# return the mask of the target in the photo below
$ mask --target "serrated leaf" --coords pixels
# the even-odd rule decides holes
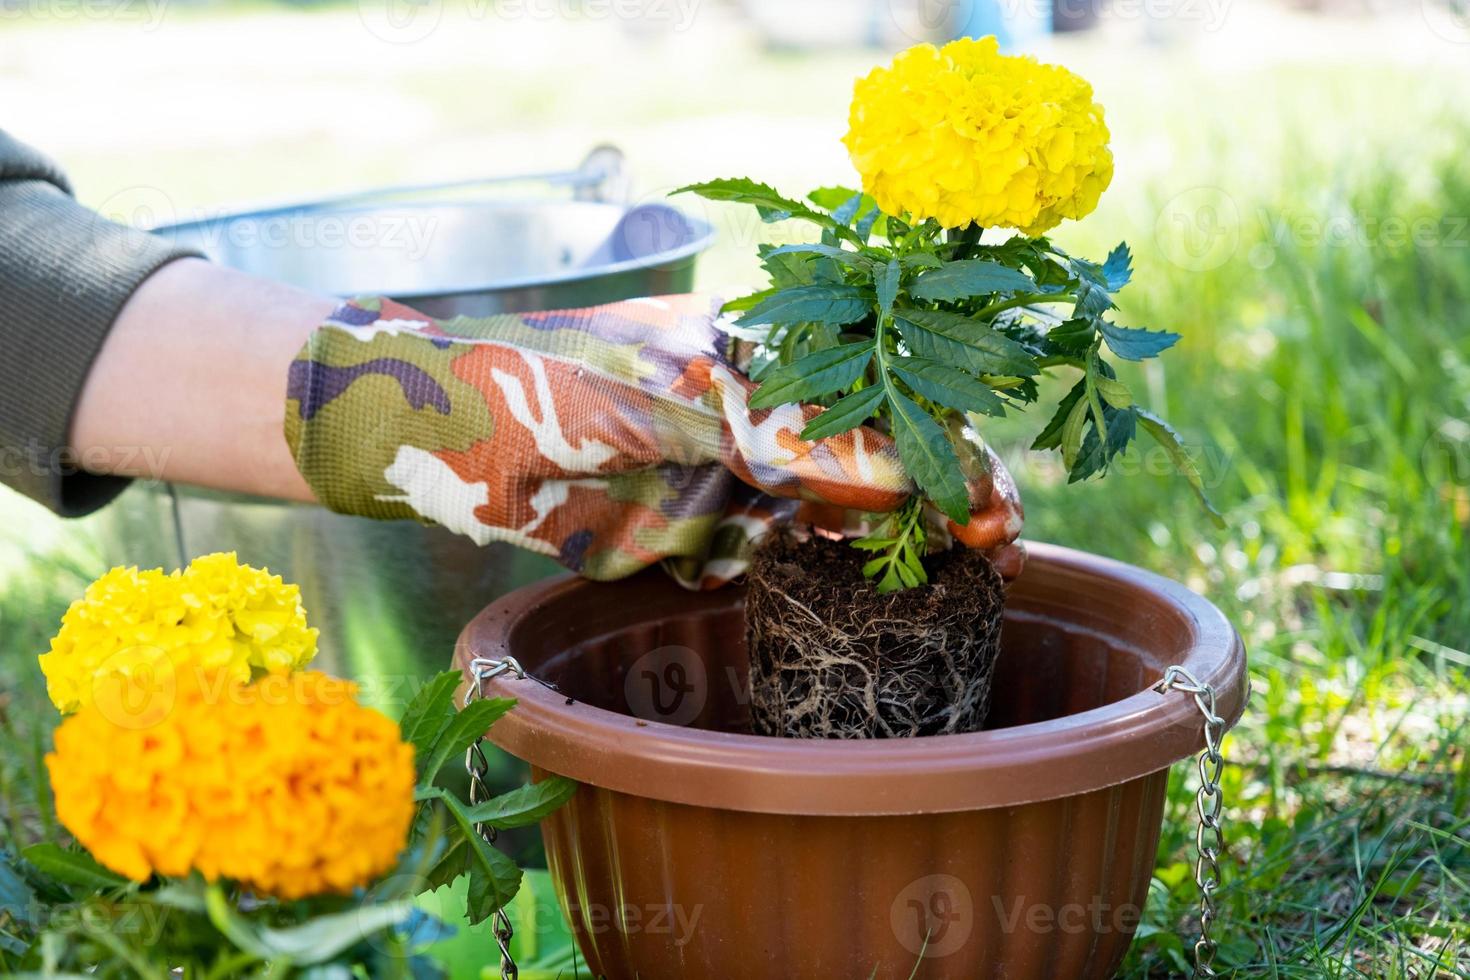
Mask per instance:
[[[462,846],[465,850],[465,867],[469,874],[467,912],[471,925],[483,921],[512,899],[520,887],[522,872],[511,859],[480,837],[468,808],[455,795],[435,788],[429,795],[442,802],[459,828],[459,838],[448,852],[453,855]]]
[[[1051,328],[1044,337],[1056,346],[1065,350],[1080,353],[1084,352],[1090,347],[1095,334],[1094,319],[1087,317],[1073,317]]]
[[[671,196],[683,193],[693,193],[710,200],[747,204],[757,207],[763,219],[769,222],[787,219],[811,211],[805,204],[784,196],[769,185],[746,178],[723,178],[684,186],[671,192]]]
[[[467,814],[472,821],[488,825],[498,830],[503,830],[535,824],[567,802],[576,792],[579,785],[576,781],[558,776],[551,776],[538,782],[525,785],[467,809]]]
[[[428,786],[451,757],[462,754],[483,735],[490,726],[515,706],[516,700],[509,698],[494,698],[474,701],[460,709],[435,739],[432,746],[419,760],[418,786]]]
[[[892,358],[887,362],[894,372],[916,393],[943,406],[965,412],[975,412],[996,416],[1004,416],[1004,403],[989,386],[963,371],[939,362],[917,357]]]
[[[854,229],[860,240],[866,243],[873,234],[886,238],[887,228],[887,217],[878,207],[875,201],[866,207],[859,215]]]
[[[1135,403],[1130,390],[1127,385],[1113,378],[1097,375],[1092,378],[1097,392],[1108,404],[1118,409],[1125,409]]]
[[[901,261],[905,268],[934,269],[942,267],[943,263],[938,257],[928,252],[917,252],[912,254],[904,256]]]
[[[1097,325],[1107,346],[1118,356],[1125,359],[1137,361],[1156,356],[1174,345],[1180,338],[1179,334],[1167,331],[1154,331],[1120,326],[1100,320]]]
[[[721,313],[739,312],[747,310],[764,300],[774,295],[781,290],[776,287],[755,291],[743,297],[727,301],[721,306]]]
[[[69,850],[52,843],[41,843],[22,849],[22,856],[40,872],[67,885],[85,889],[92,892],[124,887],[130,883],[128,879],[104,867],[88,854],[78,850]]]
[[[14,922],[34,927],[39,921],[37,916],[41,909],[37,902],[35,892],[12,863],[12,858],[8,852],[0,852],[0,916],[9,916]]]
[[[936,361],[962,366],[972,372],[1027,377],[1037,374],[1038,368],[1030,352],[1019,343],[984,324],[959,314],[940,311],[904,309],[896,310],[894,315],[900,331],[915,353]]]
[[[1143,427],[1167,453],[1177,469],[1186,479],[1216,524],[1221,527],[1226,526],[1223,518],[1208,497],[1200,473],[1185,448],[1176,430],[1158,416],[1144,409],[1135,407],[1134,411],[1138,421]]]
[[[415,914],[415,907],[411,901],[405,901],[363,906],[342,912],[313,916],[300,925],[284,928],[258,928],[257,938],[262,947],[270,951],[272,959],[279,958],[296,965],[308,965],[326,962],[350,947],[377,933],[405,922]]]
[[[902,268],[900,262],[896,259],[890,259],[886,266],[879,272],[876,278],[876,290],[879,306],[880,316],[885,318],[889,315],[896,300],[901,279]]]
[[[1116,293],[1131,281],[1132,271],[1131,267],[1132,255],[1125,241],[1114,248],[1107,257],[1101,268],[1101,274],[1111,292]]]
[[[949,301],[990,293],[1034,290],[1036,284],[1024,273],[992,261],[983,259],[967,259],[946,263],[939,268],[919,275],[910,286],[909,294],[923,301]]]
[[[844,202],[832,211],[833,218],[839,223],[845,226],[851,225],[863,203],[863,195],[859,193],[854,193]]]
[[[852,267],[870,270],[874,264],[872,258],[850,249],[844,249],[839,246],[820,243],[799,243],[781,246],[770,250],[765,254],[765,258],[787,255],[815,255],[825,257]]]
[[[815,284],[783,289],[754,305],[741,316],[737,322],[741,327],[759,324],[794,323],[814,321],[842,325],[861,320],[871,312],[872,302],[869,294],[855,286],[824,284]]]
[[[925,494],[948,516],[958,524],[965,525],[969,520],[968,493],[958,459],[943,428],[916,403],[896,390],[890,396],[892,434],[905,470]]]
[[[1076,404],[1081,401],[1085,392],[1085,381],[1080,379],[1061,401],[1048,424],[1033,442],[1031,448],[1037,450],[1055,449],[1060,447],[1062,442],[1062,431]]]
[[[848,431],[869,419],[887,397],[882,385],[872,385],[859,391],[853,392],[845,396],[808,422],[800,434],[801,439],[810,441],[825,438]]]
[[[1136,435],[1136,419],[1132,408],[1121,410],[1105,406],[1107,443],[1100,439],[1096,426],[1089,428],[1084,438],[1078,458],[1068,475],[1068,483],[1078,482],[1106,469],[1112,459],[1124,450]]]
[[[1105,287],[1088,279],[1080,279],[1075,289],[1076,297],[1075,310],[1078,315],[1085,317],[1099,317],[1116,306]]]
[[[522,879],[522,872],[511,859],[477,837],[468,842],[475,860],[470,873],[467,891],[467,917],[472,925],[480,923],[508,904],[519,890]]]
[[[454,716],[453,694],[464,677],[459,671],[445,671],[434,676],[417,691],[405,709],[399,724],[403,740],[414,746],[416,757],[422,757],[430,750],[434,742]]]
[[[852,188],[840,186],[829,186],[816,189],[807,195],[808,201],[828,211],[833,211],[860,192]]]
[[[811,222],[850,238],[855,238],[852,231],[842,226],[830,215],[814,210],[801,202],[786,197],[770,186],[747,178],[725,178],[684,186],[673,191],[672,195],[689,192],[711,200],[748,204],[755,206],[762,220],[769,223],[794,218]]]
[[[1070,471],[1074,466],[1080,452],[1086,422],[1088,415],[1088,402],[1084,399],[1079,399],[1074,405],[1067,416],[1060,433],[1060,447],[1065,467]]]
[[[865,340],[816,351],[768,373],[759,388],[751,394],[748,404],[752,408],[768,408],[783,404],[808,401],[850,387],[864,372],[873,354],[873,341]]]

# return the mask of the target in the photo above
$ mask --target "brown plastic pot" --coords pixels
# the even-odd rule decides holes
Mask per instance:
[[[523,588],[489,606],[460,636],[458,662],[514,655],[529,673],[560,690],[505,674],[486,682],[487,695],[519,697],[520,706],[493,727],[490,739],[531,764],[536,778],[555,772],[584,783],[570,803],[542,823],[548,858],[565,911],[593,973],[615,980],[741,980],[745,978],[1085,978],[1110,976],[1127,950],[1154,866],[1169,766],[1203,747],[1202,721],[1191,697],[1151,689],[1169,665],[1180,664],[1218,691],[1218,712],[1233,725],[1247,697],[1244,648],[1217,608],[1176,583],[1127,565],[1057,547],[1033,545],[1027,568],[1010,593],[988,730],[971,734],[869,741],[779,739],[749,735],[740,592],[685,593],[657,572],[609,585],[563,578]]]

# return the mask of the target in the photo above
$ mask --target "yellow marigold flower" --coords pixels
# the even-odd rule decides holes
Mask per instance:
[[[55,735],[55,750],[46,759],[59,820],[101,864],[140,882],[154,873],[180,877],[197,870],[208,880],[229,879],[260,893],[285,899],[351,891],[391,868],[405,843],[415,807],[413,750],[389,718],[355,702],[356,685],[312,671],[267,676],[248,686],[234,683],[229,673],[187,669],[165,674],[146,684],[115,675],[99,681],[96,699],[62,722]]]
[[[1079,218],[1091,212],[1112,178],[1113,164],[1102,107],[1093,101],[1090,84],[1062,67],[1038,63],[1033,57],[1000,55],[995,37],[956,40],[939,49],[924,43],[900,53],[889,67],[879,67],[856,83],[845,144],[865,187],[885,213],[935,219],[951,229],[971,224],[1012,227],[1036,236],[1067,218]]]
[[[218,553],[194,559],[183,574],[186,601],[200,608],[211,608],[225,612],[232,624],[236,659],[242,658],[250,667],[269,672],[296,670],[305,666],[315,657],[317,629],[308,627],[298,587],[267,571],[239,564],[234,553]]]
[[[47,652],[39,657],[51,700],[65,714],[91,703],[97,681],[114,676],[142,679],[167,669],[186,666],[220,671],[241,684],[262,673],[295,669],[309,663],[316,653],[316,629],[308,628],[298,589],[263,570],[238,564],[233,553],[199,557],[182,573],[116,567],[93,583],[63,616],[61,628]]]

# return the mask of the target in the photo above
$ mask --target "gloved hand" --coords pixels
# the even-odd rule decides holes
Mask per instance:
[[[913,489],[890,438],[868,426],[812,443],[796,435],[820,408],[789,405],[767,410],[749,410],[746,399],[757,386],[731,365],[708,298],[673,295],[572,310],[435,321],[391,300],[355,301],[340,308],[311,337],[290,368],[286,431],[298,467],[320,501],[333,510],[377,518],[414,518],[433,521],[483,544],[500,539],[544,554],[593,579],[618,579],[664,558],[684,585],[711,588],[743,572],[748,542],[774,522],[803,518],[832,524],[833,509],[874,512],[895,509]],[[970,482],[975,517],[966,528],[950,527],[967,545],[994,551],[1003,569],[1018,570],[1021,511],[1013,483],[995,456],[977,454]]]

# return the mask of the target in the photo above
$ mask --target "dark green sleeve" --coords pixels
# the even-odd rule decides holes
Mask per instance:
[[[127,485],[128,480],[82,472],[69,460],[66,450],[70,419],[89,369],[121,307],[138,285],[160,266],[176,258],[198,253],[172,246],[164,240],[109,221],[76,203],[63,173],[44,156],[0,131],[0,349],[0,481],[67,517],[84,514],[105,504]]]

